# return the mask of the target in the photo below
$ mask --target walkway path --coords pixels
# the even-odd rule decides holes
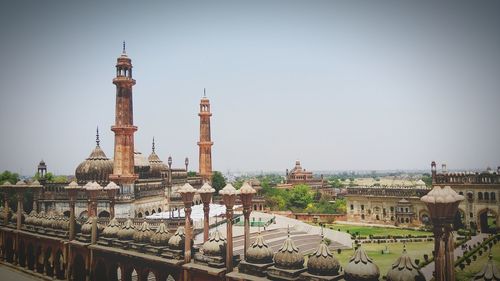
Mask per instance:
[[[25,281],[42,280],[35,277],[14,269],[10,267],[3,264],[0,264],[0,279],[3,281]]]
[[[433,277],[434,268],[435,268],[434,262],[431,262],[426,266],[421,269],[421,271],[424,275],[426,280],[428,281],[432,279]],[[483,239],[488,237],[488,234],[484,234],[482,233],[472,237],[470,240],[465,243],[467,246],[471,246],[475,245],[477,242],[483,242]],[[459,256],[463,256],[463,254],[464,250],[459,245],[454,251],[454,255],[455,259]]]

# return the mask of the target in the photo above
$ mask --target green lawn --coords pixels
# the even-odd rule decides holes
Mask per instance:
[[[364,248],[368,255],[380,269],[380,278],[382,281],[382,276],[386,275],[391,266],[403,252],[403,243],[387,243],[385,244],[362,244],[363,249]],[[414,242],[406,244],[407,253],[413,260],[418,259],[422,262],[424,261],[423,255],[427,254],[432,258],[432,251],[434,246],[434,242]],[[334,254],[339,260],[341,265],[344,266],[348,263],[350,258],[353,254],[355,250],[343,250],[340,255],[335,252]],[[384,250],[386,246],[389,251],[389,254],[382,254],[382,250]]]
[[[478,257],[477,261],[472,261],[471,265],[465,267],[463,271],[458,267],[456,267],[456,281],[463,281],[467,280],[468,281],[484,267],[488,260],[488,253],[483,253],[483,255]],[[494,262],[496,263],[497,267],[500,267],[500,243],[493,246],[492,253]]]
[[[349,231],[350,234],[354,233],[359,232],[359,235],[363,236],[367,236],[371,235],[378,236],[395,235],[400,236],[413,235],[411,236],[424,235],[432,235],[432,232],[421,231],[417,230],[402,229],[396,228],[379,227],[371,226],[362,226],[342,224],[337,223],[335,224],[328,225],[328,227],[332,227],[335,230],[339,230],[343,232]]]

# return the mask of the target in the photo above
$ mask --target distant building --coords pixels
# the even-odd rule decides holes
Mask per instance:
[[[500,222],[499,218],[500,208],[499,200],[500,184],[500,167],[495,171],[488,167],[487,169],[481,172],[448,172],[446,164],[442,165],[441,173],[438,173],[434,160],[431,164],[432,180],[432,185],[443,186],[449,186],[461,195],[465,196],[465,200],[460,203],[458,213],[456,217],[456,223],[460,223],[467,227],[476,228],[482,232],[491,232],[495,228],[500,228]],[[488,227],[488,218],[490,224]]]
[[[425,206],[419,199],[429,192],[430,188],[421,185],[412,187],[372,187],[360,186],[348,187],[345,195],[346,201],[347,217],[347,221],[383,224],[402,225],[420,225],[429,221],[429,214]]]
[[[421,197],[431,190],[422,181],[418,181],[414,187],[374,187],[360,186],[348,187],[346,196],[347,202],[347,221],[389,224],[418,225],[429,222],[429,214],[424,204],[420,201]],[[431,164],[432,186],[449,186],[461,195],[465,196],[465,200],[461,202],[454,223],[454,228],[473,228],[483,232],[493,232],[500,227],[499,215],[500,211],[500,205],[498,200],[500,189],[500,166],[494,172],[490,167],[481,172],[448,172],[446,165],[442,164],[442,171],[438,173],[434,160]]]
[[[323,175],[320,176],[320,178],[316,178],[313,173],[302,168],[299,160],[296,160],[295,167],[291,170],[286,169],[286,180],[284,184],[277,184],[276,188],[286,189],[290,189],[297,185],[305,184],[309,186],[314,189],[321,189],[327,187],[327,185],[323,178]]]

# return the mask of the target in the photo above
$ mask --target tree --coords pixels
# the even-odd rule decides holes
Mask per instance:
[[[212,175],[212,186],[216,191],[216,195],[222,189],[223,189],[226,184],[226,180],[222,174],[222,173],[218,171],[214,171]]]
[[[291,209],[298,209],[302,210],[306,208],[309,204],[313,202],[313,194],[311,191],[310,187],[307,185],[297,185],[291,190],[290,191],[290,197],[288,201],[289,206],[287,206]]]
[[[19,180],[19,176],[17,173],[13,173],[9,171],[5,170],[1,175],[0,173],[0,184],[2,184],[6,181],[8,181],[12,184],[16,184]]]
[[[190,177],[194,177],[198,174],[194,171],[189,171],[188,173],[187,171],[187,176]]]

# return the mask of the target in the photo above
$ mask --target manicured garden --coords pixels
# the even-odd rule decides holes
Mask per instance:
[[[473,254],[472,258],[469,257],[470,264],[466,265],[468,263],[464,261],[460,263],[464,265],[456,267],[456,280],[459,281],[471,280],[479,271],[481,271],[484,266],[488,261],[490,250],[485,250],[484,246],[481,246],[481,251],[477,251]],[[492,256],[492,260],[494,261],[498,268],[500,265],[500,243],[495,243],[490,244],[492,245],[491,252]]]
[[[400,257],[403,251],[404,243],[385,243],[383,244],[362,244],[361,246],[373,260],[380,270],[380,277],[385,276],[393,263]],[[406,244],[407,253],[413,260],[417,259],[421,264],[424,260],[424,255],[427,255],[429,258],[432,257],[432,251],[435,243],[428,241],[430,242],[415,242]],[[350,258],[353,254],[355,250],[343,250],[339,255],[336,251],[334,254],[338,259],[341,265],[344,266],[348,264]]]
[[[355,234],[357,236],[367,237],[371,236],[384,237],[390,235],[392,238],[393,236],[406,237],[410,235],[413,237],[426,236],[433,236],[432,232],[417,230],[397,228],[382,227],[374,226],[364,226],[344,224],[339,223],[336,223],[325,226],[332,229],[350,233],[351,235]]]

